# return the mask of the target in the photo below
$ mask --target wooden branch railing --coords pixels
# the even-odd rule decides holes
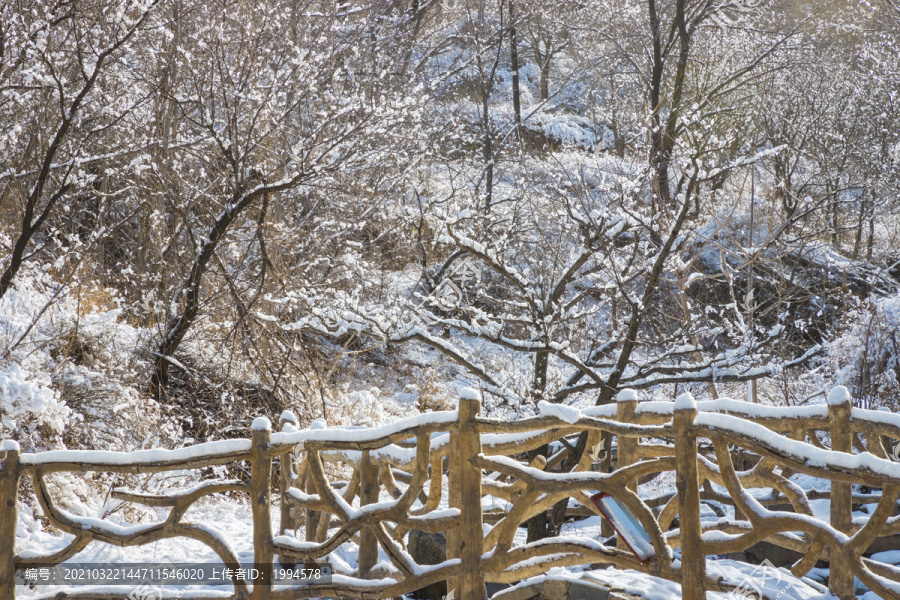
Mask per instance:
[[[0,600],[13,600],[16,566],[60,564],[95,542],[131,546],[182,536],[208,545],[225,567],[237,569],[240,560],[211,526],[183,521],[188,508],[203,497],[223,492],[248,494],[253,522],[253,559],[261,574],[251,585],[235,579],[231,599],[340,596],[370,599],[392,598],[445,579],[457,599],[486,599],[485,582],[512,582],[543,573],[551,567],[600,564],[633,569],[681,583],[685,599],[705,598],[707,590],[729,592],[741,582],[721,582],[706,571],[706,556],[742,551],[763,540],[803,553],[790,570],[800,578],[821,559],[831,563],[830,590],[840,598],[852,598],[854,576],[882,598],[900,598],[900,570],[864,556],[877,539],[900,534],[900,516],[894,516],[900,491],[900,465],[889,459],[900,436],[900,415],[852,408],[848,394],[838,387],[823,406],[776,408],[724,400],[695,403],[688,395],[673,402],[640,402],[633,391],[622,392],[616,405],[592,408],[565,419],[548,415],[508,422],[478,416],[481,404],[476,393],[465,393],[457,411],[430,413],[372,429],[323,428],[299,430],[295,415],[283,413],[277,433],[265,417],[254,420],[248,439],[213,442],[175,450],[147,450],[129,453],[63,450],[28,455],[8,440],[0,450]],[[124,526],[71,514],[54,502],[50,475],[57,472],[157,473],[241,462],[250,462],[250,480],[210,480],[182,490],[152,494],[117,488],[112,496],[126,502],[172,508],[162,522]],[[623,544],[612,548],[592,539],[559,537],[517,545],[514,541],[522,523],[570,498],[581,506],[568,512],[576,518],[600,512],[590,498],[599,491],[611,494],[629,509],[650,537],[656,556],[642,564]],[[63,549],[45,556],[23,558],[14,552],[18,502],[22,500],[21,478],[30,478],[45,519],[73,537]],[[360,546],[357,568],[337,567],[331,583],[271,587],[275,557],[284,564],[323,560],[342,545],[354,541]],[[616,436],[617,465],[611,472],[594,472],[586,452],[572,473],[558,471],[572,443],[559,441],[585,432],[592,447],[605,435]],[[448,557],[437,565],[419,565],[406,549],[406,534],[411,530],[446,533]],[[639,496],[639,481],[672,472],[677,493],[655,497]],[[795,472],[830,481],[830,491],[804,491],[789,478]],[[734,507],[734,518],[701,519],[701,505]],[[814,518],[810,499],[831,498],[830,523]],[[280,531],[272,530],[273,486],[279,484]],[[854,503],[877,504],[866,520],[851,519]],[[52,595],[61,598],[122,597],[89,590]],[[481,501],[489,496],[507,502],[506,510],[485,512]],[[524,453],[551,444],[551,456],[523,462]],[[747,493],[749,487],[773,490],[766,500]],[[737,469],[733,456],[752,457],[751,464]],[[871,491],[852,493],[851,483],[865,484]]]

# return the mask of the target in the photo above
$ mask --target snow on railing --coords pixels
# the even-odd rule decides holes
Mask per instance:
[[[800,552],[804,556],[790,570],[801,578],[820,560],[830,561],[829,587],[840,598],[853,593],[853,576],[881,597],[900,597],[900,576],[895,568],[863,556],[877,539],[900,534],[900,517],[893,517],[900,489],[900,465],[892,459],[900,431],[900,415],[852,408],[846,390],[836,389],[826,405],[782,408],[725,400],[694,402],[688,394],[673,402],[640,402],[634,391],[622,391],[616,404],[583,409],[541,403],[541,416],[509,422],[479,417],[480,399],[476,393],[463,393],[458,410],[420,415],[375,428],[327,427],[320,419],[302,431],[290,411],[281,414],[279,432],[273,433],[268,419],[254,420],[250,438],[207,443],[174,450],[146,450],[129,453],[66,450],[29,454],[7,440],[0,451],[0,600],[14,599],[16,567],[60,564],[95,541],[127,547],[175,537],[191,538],[211,547],[226,568],[239,569],[240,562],[227,541],[211,526],[182,520],[192,504],[213,493],[249,493],[253,524],[254,563],[261,571],[252,584],[235,579],[232,599],[297,597],[301,588],[270,587],[276,554],[284,565],[329,559],[340,546],[355,542],[359,547],[357,567],[334,559],[335,574],[329,583],[302,585],[302,595],[390,599],[445,579],[457,598],[485,598],[484,581],[516,582],[553,568],[600,563],[633,569],[681,583],[684,598],[705,598],[706,590],[729,592],[740,582],[725,582],[706,573],[706,556],[742,551],[763,540]],[[150,473],[201,468],[243,461],[250,462],[250,480],[210,480],[186,489],[151,494],[122,488],[112,490],[114,499],[171,509],[162,522],[127,526],[75,515],[55,504],[47,475],[56,472]],[[527,521],[542,514],[574,518],[602,513],[592,499],[607,493],[653,546],[652,558],[635,556],[622,541],[610,548],[597,540],[558,536],[517,544],[517,531]],[[29,477],[43,513],[53,526],[74,536],[66,547],[47,556],[14,553],[20,480]],[[420,564],[408,552],[405,535],[412,530],[446,534],[447,558],[435,565]],[[677,493],[653,497],[641,492],[640,483],[666,473],[674,474]],[[792,472],[830,481],[830,492],[804,490],[791,479]],[[701,518],[701,504],[733,507],[734,517]],[[830,523],[814,517],[810,500],[830,499]],[[281,531],[272,531],[272,490],[280,489]],[[866,519],[852,518],[853,503],[877,504]],[[506,510],[484,511],[483,497],[505,500]],[[53,597],[95,597],[97,591],[70,592]],[[745,488],[772,488],[770,496],[750,495]],[[851,483],[865,484],[872,491],[853,495]]]

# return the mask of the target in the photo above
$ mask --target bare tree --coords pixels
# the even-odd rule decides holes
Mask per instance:
[[[0,103],[10,130],[0,180],[4,180],[3,198],[16,202],[21,222],[0,280],[0,299],[5,295],[22,265],[31,242],[41,230],[61,200],[96,181],[95,175],[122,153],[136,152],[134,146],[99,148],[98,139],[109,141],[108,133],[139,99],[119,96],[115,84],[117,63],[129,46],[135,42],[160,0],[152,0],[131,5],[87,1],[62,4],[35,3],[32,10],[23,11],[17,2],[4,3],[0,39],[0,90],[5,92]]]
[[[158,348],[152,386],[159,391],[166,386],[169,364],[201,310],[205,278],[221,244],[250,207],[257,206],[263,220],[270,197],[332,176],[341,169],[354,169],[353,157],[367,156],[366,137],[377,129],[395,126],[402,111],[391,110],[389,90],[379,80],[389,66],[368,60],[382,55],[377,47],[366,53],[358,52],[380,34],[378,14],[334,5],[330,10],[296,14],[279,5],[241,6],[238,15],[227,5],[199,3],[192,6],[191,46],[177,49],[185,66],[179,85],[168,94],[185,122],[185,136],[208,141],[177,160],[208,178],[178,207],[184,224],[175,233],[195,253],[182,283],[176,289],[172,304],[178,307],[167,321],[164,337]],[[259,251],[265,254],[264,239],[258,236]],[[191,179],[189,173],[176,173],[182,181]],[[194,222],[199,208],[209,211]],[[193,236],[198,229],[204,233],[197,240]],[[293,36],[282,34],[294,27]]]

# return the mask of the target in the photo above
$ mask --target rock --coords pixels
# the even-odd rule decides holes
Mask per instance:
[[[494,600],[539,600],[542,586],[538,585],[536,586],[530,586],[522,587],[512,590],[502,592],[494,597],[494,595],[488,596]]]
[[[542,600],[568,600],[570,583],[569,581],[561,580],[548,580],[544,582],[541,595]]]
[[[803,554],[786,548],[781,547],[765,541],[761,541],[745,550],[746,555],[751,558],[752,563],[760,564],[765,560],[769,560],[775,567],[789,567],[797,561],[803,558]]]
[[[408,551],[415,562],[421,565],[431,565],[438,564],[446,560],[446,537],[440,533],[430,533],[417,530],[410,530],[408,538]],[[431,584],[412,593],[411,597],[420,600],[444,600],[447,594],[446,582],[442,581]]]
[[[573,581],[569,588],[569,594],[568,598],[571,600],[608,600],[610,597],[610,590],[604,586],[601,586],[595,583],[588,584],[587,582]]]

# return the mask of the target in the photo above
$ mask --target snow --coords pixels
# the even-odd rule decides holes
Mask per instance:
[[[900,550],[889,550],[880,552],[871,555],[871,559],[877,561],[893,565],[900,564]]]
[[[866,420],[877,424],[895,427],[900,431],[900,414],[890,412],[889,409],[880,409],[876,410],[853,408],[851,411],[851,418],[855,420]]]
[[[419,520],[443,519],[450,518],[456,518],[461,515],[461,511],[456,508],[447,508],[445,509],[437,509],[430,512],[417,518]]]
[[[29,415],[40,415],[43,421],[57,431],[61,431],[71,410],[60,400],[60,394],[41,382],[39,378],[17,364],[13,364],[0,371],[0,424],[13,431],[17,430],[18,420]]]
[[[294,412],[290,410],[284,410],[281,414],[279,418],[279,422],[284,423],[290,423],[296,426],[299,424],[299,420]]]
[[[323,546],[320,543],[300,540],[293,536],[281,535],[272,537],[275,544],[301,551],[311,551]]]
[[[700,401],[696,402],[698,412],[731,414],[747,418],[758,419],[827,418],[828,414],[826,405],[814,405],[787,407],[751,403],[743,400],[722,398],[714,400]],[[671,416],[675,410],[673,401],[647,401],[639,403],[636,410],[636,414],[650,414],[662,416]],[[859,409],[854,409],[854,416],[888,424],[895,424],[900,428],[900,415],[881,413],[875,411]],[[602,406],[583,411],[586,415],[599,416],[595,411]],[[614,417],[616,412],[607,409],[607,416]]]
[[[617,409],[615,405],[611,404],[596,406],[581,409],[582,414],[587,417],[600,418],[614,418],[617,414]],[[648,403],[641,403],[639,407],[644,405]],[[672,403],[668,403],[670,407]]]
[[[301,490],[295,487],[287,488],[286,495],[299,502],[304,503],[318,503],[321,499],[318,494],[308,494]]]
[[[9,452],[20,452],[20,445],[17,441],[13,440],[5,440],[0,443],[0,451]]]
[[[332,574],[332,582],[334,586],[342,586],[375,587],[389,586],[394,584],[398,581],[390,578],[378,579],[362,579],[336,574]]]
[[[469,387],[462,387],[458,392],[461,399],[470,400],[481,401],[482,397],[480,391],[476,389]]]
[[[329,148],[317,159],[313,135],[299,141],[287,138],[281,141],[294,156],[286,155],[284,164],[279,164],[278,172],[288,177],[250,189],[239,185],[241,192],[228,203],[223,216],[239,210],[242,200],[264,190],[290,184],[295,179],[320,171],[320,178],[308,182],[313,190],[304,188],[278,195],[278,208],[269,213],[265,224],[255,229],[260,236],[259,246],[254,245],[252,219],[255,208],[243,216],[226,236],[233,246],[230,248],[223,242],[216,254],[221,263],[211,270],[204,285],[209,287],[202,295],[208,302],[189,338],[207,344],[206,352],[218,353],[225,345],[209,344],[205,337],[213,331],[212,339],[217,339],[220,328],[223,332],[234,323],[223,323],[239,316],[221,307],[228,302],[228,294],[216,294],[214,287],[225,279],[236,282],[241,290],[251,293],[253,265],[262,264],[256,259],[264,253],[263,239],[270,239],[279,263],[282,256],[285,264],[291,267],[281,272],[291,277],[281,286],[272,285],[262,287],[272,291],[270,297],[248,306],[266,306],[252,309],[262,322],[253,326],[283,322],[288,315],[312,315],[363,336],[384,334],[377,342],[383,342],[386,349],[399,347],[418,336],[446,354],[439,359],[436,352],[421,362],[425,370],[413,365],[407,381],[421,383],[423,392],[417,390],[406,397],[404,409],[412,415],[418,406],[425,406],[434,398],[437,407],[447,400],[453,405],[453,395],[457,385],[477,386],[479,380],[489,381],[481,389],[486,392],[485,415],[505,412],[507,419],[531,417],[533,407],[529,403],[523,407],[513,401],[526,397],[524,394],[534,380],[527,377],[533,367],[534,352],[545,348],[551,354],[547,373],[547,398],[566,398],[567,404],[541,403],[537,408],[541,414],[564,423],[584,422],[585,417],[615,417],[616,405],[585,408],[593,399],[596,387],[608,382],[618,357],[625,357],[618,342],[629,319],[610,311],[611,302],[632,298],[641,307],[641,294],[648,303],[654,291],[646,283],[646,274],[651,261],[663,267],[662,282],[670,282],[675,268],[679,274],[688,274],[687,285],[705,285],[704,278],[714,278],[722,283],[730,276],[719,277],[731,270],[740,277],[732,263],[721,264],[719,270],[708,268],[718,260],[721,263],[726,253],[735,255],[732,260],[743,260],[747,253],[764,255],[755,257],[761,265],[774,265],[772,268],[782,268],[769,253],[771,246],[767,243],[782,233],[771,230],[778,227],[777,219],[761,219],[758,226],[751,221],[749,229],[738,220],[730,217],[723,223],[718,217],[705,228],[698,241],[707,248],[696,252],[689,246],[698,239],[695,227],[703,221],[680,230],[673,226],[665,236],[666,248],[675,244],[672,256],[666,257],[667,250],[654,255],[653,240],[648,240],[642,231],[658,231],[660,215],[653,210],[645,172],[646,158],[640,131],[645,130],[641,119],[632,119],[633,114],[621,124],[626,142],[628,158],[615,158],[612,154],[552,150],[552,152],[519,152],[515,161],[499,160],[505,156],[508,139],[502,134],[509,120],[509,89],[502,64],[496,79],[503,82],[493,86],[494,92],[485,104],[491,104],[488,119],[494,119],[486,129],[498,133],[495,207],[491,216],[470,196],[483,186],[483,179],[475,180],[483,166],[479,160],[470,160],[471,121],[448,121],[450,130],[461,130],[463,138],[435,140],[440,161],[430,161],[432,150],[410,151],[408,147],[389,147],[384,154],[376,154],[379,143],[393,128],[379,119],[376,128],[366,129],[360,139],[371,141],[360,154],[368,154],[376,160],[394,154],[405,157],[408,152],[421,161],[414,170],[397,169],[386,163],[383,170],[386,173],[405,173],[398,181],[406,182],[403,185],[395,186],[389,178],[385,184],[364,182],[359,189],[344,185],[341,178],[346,177],[356,182],[355,171],[367,163],[342,160],[342,149]],[[96,311],[90,307],[71,309],[78,328],[45,331],[30,336],[17,352],[5,355],[11,364],[0,364],[0,439],[7,437],[7,429],[14,432],[25,448],[62,448],[63,438],[74,447],[76,443],[85,448],[99,448],[91,451],[65,450],[25,455],[23,463],[37,465],[55,460],[78,462],[88,460],[95,464],[157,463],[190,459],[194,452],[207,453],[245,454],[250,449],[249,440],[235,440],[173,451],[141,450],[156,447],[174,447],[187,442],[178,436],[165,439],[149,436],[155,434],[155,422],[138,418],[139,422],[147,422],[146,429],[119,427],[120,436],[113,427],[103,431],[110,441],[106,446],[84,438],[82,434],[100,429],[94,424],[107,422],[107,414],[101,414],[92,423],[95,407],[83,404],[81,392],[109,381],[123,382],[129,393],[119,390],[109,395],[108,407],[116,414],[135,414],[131,408],[138,404],[154,406],[142,387],[149,372],[147,361],[137,360],[136,373],[117,378],[109,377],[103,371],[66,365],[65,352],[58,355],[63,358],[49,358],[54,341],[73,339],[69,334],[89,331],[91,328],[108,329],[120,320],[131,323],[154,323],[153,327],[135,326],[129,330],[135,333],[133,348],[152,349],[172,316],[164,305],[162,312],[137,309],[129,305],[132,295],[139,290],[130,288],[127,298],[117,299]],[[363,430],[349,425],[360,425],[366,417],[379,425],[389,419],[381,419],[380,406],[390,402],[389,397],[361,407],[347,407],[344,401],[355,393],[357,382],[347,366],[354,361],[354,350],[340,354],[340,364],[336,362],[333,378],[320,379],[312,385],[300,382],[301,369],[288,369],[291,359],[273,355],[269,357],[284,364],[286,369],[283,379],[280,374],[273,391],[279,395],[279,401],[296,397],[295,404],[305,424],[316,415],[328,413],[328,423],[324,419],[316,419],[302,432],[295,414],[281,413],[285,425],[272,441],[283,443],[285,451],[291,443],[299,447],[306,441],[331,442],[338,446],[346,443],[348,449],[322,452],[328,458],[357,460],[359,453],[352,444],[365,443],[385,436],[408,439],[424,427],[430,432],[446,425],[449,429],[458,413],[439,413]],[[726,350],[740,335],[735,336],[733,317],[718,315],[710,320],[687,318],[682,323],[685,334],[679,335],[674,328],[662,332],[664,341],[655,346],[660,338],[651,334],[656,321],[661,315],[652,313],[646,315],[646,322],[629,321],[631,325],[641,325],[627,373],[617,373],[614,380],[642,388],[641,400],[669,393],[673,381],[653,388],[661,376],[658,369],[672,370],[681,390],[689,387],[700,397],[703,385],[690,382],[691,377],[715,379],[722,375],[771,373],[764,357],[773,348],[763,348],[759,356],[742,350]],[[575,37],[569,46],[554,57],[551,99],[547,103],[534,101],[535,87],[540,76],[531,58],[523,56],[523,90],[525,106],[533,105],[534,111],[525,118],[524,126],[570,145],[592,148],[601,144],[607,132],[605,124],[615,113],[608,100],[597,101],[604,94],[595,95],[596,82],[590,73],[581,72]],[[370,312],[365,302],[390,302],[397,289],[405,300],[415,298],[412,285],[391,286],[405,276],[393,271],[395,254],[399,261],[418,260],[417,254],[410,259],[404,251],[414,237],[422,237],[422,258],[438,262],[457,249],[477,256],[477,262],[497,266],[491,274],[492,282],[473,291],[486,296],[434,320],[405,321],[423,315],[423,311],[403,311],[410,306],[399,301],[397,314],[390,313],[394,306]],[[54,265],[52,276],[42,282],[49,293],[25,298],[29,283],[25,277],[18,277],[15,286],[0,305],[0,336],[6,341],[7,351],[23,332],[22,323],[30,323],[34,313],[14,321],[5,321],[16,298],[23,298],[22,305],[30,311],[43,305],[49,294],[61,290],[60,303],[69,295],[65,285],[60,285],[66,270],[61,268],[78,261],[70,260],[75,254],[67,254],[57,246],[55,234],[47,231],[49,246],[40,241],[34,247],[50,260],[46,266]],[[658,410],[661,415],[696,406],[701,413],[700,423],[706,414],[713,417],[729,414],[774,419],[793,415],[827,415],[827,406],[804,406],[791,408],[750,405],[733,400],[689,403],[681,397],[676,402],[639,404],[638,410],[645,415]],[[192,170],[204,164],[209,168],[217,164],[215,154],[218,150],[211,144],[183,155],[200,157],[188,167],[188,158],[179,158],[165,170],[172,170],[172,182],[182,182],[191,194],[173,194],[175,198],[199,197],[206,203],[208,195],[228,186],[199,169]],[[391,258],[371,261],[369,255],[380,255],[380,252],[370,253],[369,241],[374,236],[355,234],[343,239],[336,232],[333,238],[330,231],[316,218],[323,216],[344,228],[373,225],[372,233],[381,237],[381,217],[399,240],[397,248],[384,231],[385,246]],[[313,270],[307,272],[305,263],[293,264],[292,245],[301,243],[300,237],[328,241],[321,245],[329,247],[323,254],[309,256],[311,261],[334,261],[321,270],[339,274],[334,280],[324,280]],[[710,155],[710,164],[705,164],[700,178],[705,181],[728,170],[740,171],[739,165],[748,165],[776,152],[769,143],[765,152],[748,151],[741,146],[738,155],[729,159]],[[194,230],[189,222],[178,225],[170,247],[179,255],[186,251],[183,259],[189,261],[197,243],[209,249],[215,244],[210,236],[204,239],[203,226]],[[449,46],[453,51],[444,51],[444,46],[437,40],[434,55],[427,60],[438,62],[449,61],[464,69],[472,55],[461,49],[469,42],[452,33]],[[443,131],[444,113],[456,117],[450,102],[431,95],[430,91],[417,95],[428,99],[429,104],[422,107],[429,116],[440,115],[442,128],[431,130],[429,121],[426,127],[416,127],[416,135],[433,139],[433,131]],[[377,199],[378,206],[398,205],[396,213],[379,213],[379,208],[361,218],[355,213],[352,216],[337,209],[346,200],[341,195],[346,191],[352,205],[366,205],[358,199]],[[562,296],[550,302],[548,291],[552,290],[567,267],[586,257],[585,267],[577,271],[576,284],[563,291]],[[372,456],[393,462],[395,466],[409,464],[416,451],[391,444],[372,452]],[[322,105],[309,111],[309,119],[322,118],[325,124],[336,123],[336,139],[340,140],[342,118],[330,119],[327,93],[319,98],[313,89],[313,105],[321,99]],[[201,360],[199,364],[185,346],[175,353],[175,357],[166,357],[172,364],[195,370],[196,375],[207,375]],[[497,444],[524,442],[542,433],[484,435],[482,441],[486,450]],[[194,98],[195,89],[180,82],[170,91],[181,102],[191,106],[204,106],[203,89]],[[115,269],[124,277],[145,277],[144,268],[136,263],[130,266],[129,248],[124,248],[122,262],[116,261]],[[311,297],[311,310],[301,310],[289,301],[290,294],[303,294],[301,288],[309,276],[311,288],[317,288]],[[455,242],[445,247],[427,247],[448,221],[473,239],[460,237],[461,233],[441,238],[445,242]],[[853,409],[853,417],[900,427],[900,415],[871,415],[861,409]],[[155,151],[125,158],[124,162],[137,174],[151,167],[150,157],[159,154]],[[233,373],[236,381],[243,381],[254,362],[235,353],[233,372],[229,363],[229,378]],[[731,205],[733,176],[722,190],[720,201],[710,200],[708,215]],[[44,432],[54,430],[62,434],[62,425],[71,417],[88,416],[81,430],[58,436],[47,436]],[[108,181],[134,184],[134,198],[142,198],[142,178],[119,177],[117,173],[109,172]],[[152,240],[169,236],[172,225],[180,221],[169,214],[159,218],[162,228],[153,234]],[[471,71],[459,71],[445,89],[468,89]],[[303,50],[302,54],[285,58],[298,61],[296,68],[303,69],[299,63],[310,64],[316,72],[316,50]],[[348,115],[350,122],[356,108],[352,94],[344,94],[339,115]],[[698,376],[697,370],[702,360],[722,351],[723,360]],[[168,283],[174,280],[165,273],[153,273],[151,267],[150,276],[160,276],[156,290],[170,296]],[[523,223],[514,212],[532,205],[535,217],[532,223],[519,228]],[[747,338],[764,336],[763,331],[769,330],[769,336],[784,335],[778,329],[783,325],[761,325],[758,336],[748,328]],[[797,445],[795,451],[802,452],[803,459],[835,461],[831,455],[809,454],[807,447]],[[382,367],[365,372],[360,378],[382,385]],[[278,81],[275,67],[248,72],[264,75],[259,82]],[[187,60],[185,70],[188,82],[202,53],[193,58],[186,53],[181,58]],[[443,433],[432,433],[432,449],[445,447],[450,435]],[[765,168],[759,182],[759,197],[772,195]],[[219,202],[210,195],[209,218],[222,209],[222,203],[228,202],[227,194]],[[106,480],[84,485],[96,497],[102,497]],[[248,85],[247,102],[235,106],[253,106],[260,86]],[[633,390],[620,390],[618,401],[638,401],[638,395]],[[120,219],[133,200],[121,195],[122,211],[106,211]],[[54,307],[39,324],[63,322]],[[673,177],[689,177],[692,167],[681,164],[687,171],[673,164]],[[81,162],[89,159],[60,156],[53,169],[71,159],[73,165],[84,166]],[[340,291],[359,301],[351,305],[330,296]],[[422,192],[417,214],[415,205],[401,197],[414,188],[416,202]],[[634,74],[620,73],[610,82],[615,89]],[[621,88],[625,106],[629,106],[633,86],[626,84]],[[456,180],[450,189],[444,176],[437,173],[446,166]],[[430,65],[421,62],[422,80],[437,81],[429,71]],[[794,382],[786,382],[794,398],[806,397],[801,386],[793,388]],[[251,429],[258,431],[271,429],[272,424],[256,419]],[[853,263],[841,259],[838,253],[830,252],[832,263],[845,267]],[[260,148],[262,153],[279,150],[248,140],[248,148]],[[466,94],[449,94],[467,107],[473,104]],[[213,123],[222,123],[220,115],[209,116],[197,111],[196,118],[204,120],[210,118]],[[183,298],[166,296],[160,303],[170,302],[176,311]],[[481,399],[475,390],[460,391],[460,398]],[[743,195],[732,209],[739,216],[746,206]],[[297,340],[298,348],[304,345],[305,331],[289,338],[271,338]],[[573,372],[583,372],[582,382],[566,383]],[[25,167],[13,163],[3,167],[11,174]],[[218,125],[210,129],[217,141],[225,130]],[[98,195],[118,200],[121,189]],[[400,128],[395,133],[405,146],[408,133]],[[828,379],[827,368],[822,368],[823,375],[815,376],[817,385]],[[211,423],[209,430],[218,435],[225,424]],[[191,133],[191,127],[180,132],[186,142],[198,133]],[[319,411],[319,397],[311,397],[309,392],[318,386],[321,394],[321,411]],[[417,272],[411,277],[413,284],[419,281],[419,264],[408,270]],[[446,342],[435,337],[443,324],[447,335]],[[358,272],[376,266],[370,277],[360,277]],[[330,462],[328,465],[330,476],[343,467]],[[285,97],[293,97],[290,89],[274,84],[273,89],[281,88]],[[778,243],[793,244],[786,230]],[[514,202],[514,194],[527,197],[525,205]],[[382,352],[373,346],[362,354],[368,356]],[[422,48],[414,50],[411,61],[419,61]],[[308,229],[300,229],[297,221],[309,219]],[[135,141],[119,135],[108,136],[110,140]],[[418,115],[399,115],[403,119],[412,116],[411,123],[418,123]],[[700,264],[697,260],[708,253],[709,264]],[[881,235],[881,229],[875,239],[895,239],[896,236]],[[315,208],[324,202],[327,208],[324,215]],[[827,252],[827,246],[815,246],[815,253]],[[383,284],[367,291],[361,284]],[[239,431],[246,436],[246,423],[239,423]],[[0,239],[0,246],[11,247],[10,240]],[[723,325],[716,330],[707,328],[710,322]],[[417,225],[411,226],[408,217],[419,217]],[[128,450],[120,453],[102,452],[100,449]],[[783,273],[786,280],[795,280],[792,272]],[[698,123],[686,120],[684,124],[690,129]],[[314,494],[297,496],[311,502]],[[338,28],[355,27],[355,23],[343,23]],[[403,188],[402,195],[394,195],[394,187]],[[490,346],[506,344],[503,350],[491,349]],[[349,139],[350,148],[357,147],[356,139]],[[733,426],[727,419],[711,420]],[[110,236],[110,249],[119,239]],[[238,522],[238,519],[223,519],[224,524]],[[844,202],[852,200],[855,196],[843,195]],[[609,44],[614,38],[599,41],[598,44]],[[321,490],[322,498],[329,500],[328,492]],[[893,148],[894,154],[900,154],[900,144]],[[619,236],[634,227],[629,237]],[[280,342],[271,347],[281,353]],[[108,89],[116,90],[114,77]],[[143,114],[137,104],[136,119]],[[309,231],[310,235],[296,235],[298,231]],[[68,236],[79,243],[82,236]],[[111,344],[95,344],[101,348],[112,347]],[[297,156],[309,156],[309,164]],[[105,357],[98,357],[97,363],[107,362]],[[730,390],[727,380],[720,388]],[[167,553],[173,550],[172,546],[162,547]],[[98,271],[98,280],[108,279]],[[202,435],[188,430],[185,435]],[[119,61],[126,67],[133,61]],[[250,165],[240,166],[244,174]],[[42,361],[27,359],[31,354]],[[79,385],[73,386],[72,381],[78,377]],[[277,130],[281,121],[272,121]],[[585,241],[596,234],[595,242]],[[68,243],[64,235],[58,243]],[[241,348],[240,339],[232,347]],[[186,235],[178,238],[184,226]],[[438,388],[425,393],[425,387]],[[697,307],[696,295],[691,310]],[[449,356],[457,357],[455,366]],[[225,142],[225,148],[232,148],[230,142]],[[514,406],[502,406],[504,400]],[[782,443],[779,437],[770,443]],[[437,512],[422,518],[434,518]],[[549,196],[554,200],[551,203],[544,200]],[[133,286],[140,286],[142,282],[134,281]],[[318,118],[315,110],[323,109]],[[377,504],[366,510],[377,510]],[[434,265],[421,265],[423,270]],[[101,161],[101,163],[117,163],[117,161]],[[282,223],[282,215],[290,217]],[[72,148],[81,147],[73,141]],[[686,119],[695,118],[688,112]],[[419,66],[414,71],[419,78]],[[104,155],[90,157],[92,161]],[[76,201],[79,194],[71,194]],[[610,253],[598,249],[609,248]],[[44,83],[38,78],[38,87]],[[235,123],[244,123],[239,117]],[[204,219],[195,219],[199,225]],[[600,349],[593,357],[595,347]],[[135,131],[140,138],[140,128]],[[297,253],[305,259],[304,252]],[[283,349],[293,351],[288,345]],[[90,61],[86,69],[91,71]],[[830,340],[830,335],[822,336]]]
[[[514,444],[523,444],[543,434],[548,430],[535,430],[526,432],[491,434],[482,434],[482,444],[486,451],[498,446]],[[435,448],[435,441],[432,441],[432,448]]]
[[[109,533],[116,536],[125,536],[132,535],[162,527],[162,523],[156,523],[124,525],[92,517],[81,516],[73,514],[63,509],[58,509],[60,513],[64,518],[79,524],[82,530],[100,533]]]
[[[543,416],[551,417],[555,417],[563,421],[570,423],[575,423],[583,417],[582,413],[578,408],[561,404],[550,403],[545,401],[538,402],[538,408]]]
[[[159,463],[176,463],[201,458],[211,458],[224,455],[231,455],[250,452],[250,440],[242,439],[210,441],[209,442],[172,450],[162,449],[152,449],[123,452],[91,450],[58,450],[36,453],[25,453],[21,455],[20,462],[25,465],[42,465],[61,462],[77,462],[89,467],[101,467],[105,465],[151,465]]]
[[[272,431],[272,426],[271,421],[266,417],[256,417],[253,421],[251,425],[251,431]]]
[[[832,406],[850,403],[851,397],[848,389],[844,386],[835,386],[829,393],[827,397],[827,403]]]
[[[627,388],[620,391],[617,395],[617,402],[629,402],[638,401],[638,394],[636,390],[629,388]]]
[[[411,416],[377,427],[364,429],[339,427],[326,428],[322,427],[294,432],[281,432],[273,434],[271,439],[272,445],[296,445],[307,441],[328,442],[360,442],[375,441],[408,430],[414,430],[422,426],[455,423],[458,419],[458,411],[440,411]]]
[[[697,404],[690,392],[688,392],[681,395],[675,400],[674,404],[674,408],[676,411],[683,410],[697,410]]]

